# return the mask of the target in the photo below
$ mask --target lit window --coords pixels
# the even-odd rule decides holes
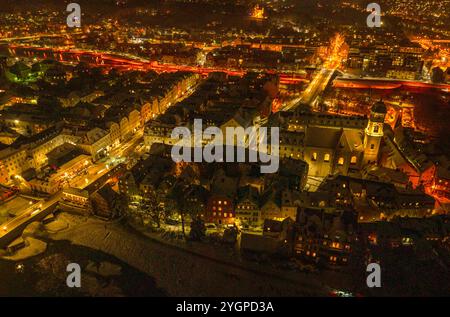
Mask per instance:
[[[227,213],[224,213],[224,217],[227,217]]]
[[[340,248],[340,244],[337,242],[332,242],[331,247],[336,248]]]
[[[227,201],[224,201],[224,205],[227,205]]]
[[[343,165],[344,163],[344,158],[342,157],[340,157],[338,161],[338,165]]]
[[[315,151],[312,156],[312,160],[315,161],[317,160],[317,154]]]
[[[351,164],[356,164],[357,160],[357,157],[356,156],[352,156],[351,159]]]
[[[330,154],[326,153],[328,154],[325,154],[324,158],[324,162],[329,162],[330,160]]]

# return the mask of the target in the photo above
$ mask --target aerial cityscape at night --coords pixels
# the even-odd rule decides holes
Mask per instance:
[[[345,297],[450,296],[450,0],[0,0],[0,296],[5,297],[282,297]],[[177,311],[210,311],[221,308],[182,304]],[[271,302],[259,302],[247,309],[271,311]]]

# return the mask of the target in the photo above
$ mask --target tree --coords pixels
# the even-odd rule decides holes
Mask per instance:
[[[432,69],[431,80],[434,83],[440,83],[444,82],[445,76],[444,77],[444,72],[440,67],[436,67]]]
[[[150,216],[156,224],[159,229],[161,224],[161,219],[163,212],[162,208],[161,208],[155,192],[151,190],[144,196],[142,201],[141,204],[142,211]]]
[[[238,230],[237,227],[233,226],[233,227],[225,229],[223,236],[223,241],[229,243],[233,244],[236,243],[238,234]]]
[[[192,240],[197,241],[201,240],[206,234],[206,228],[203,220],[199,218],[195,217],[197,218],[194,218],[190,225],[191,227],[189,238]]]
[[[174,200],[170,198],[166,198],[164,204],[164,215],[166,218],[170,218],[173,215],[179,212],[178,203]]]
[[[185,190],[186,185],[185,183],[181,181],[177,181],[172,188],[168,194],[167,197],[174,202],[173,208],[177,210],[180,213],[182,225],[182,231],[184,237],[185,235],[185,225],[183,200],[184,188]]]
[[[174,207],[181,217],[183,235],[185,235],[185,230],[186,216],[192,219],[196,218],[200,213],[203,209],[203,206],[197,203],[192,203],[186,200],[186,198],[190,193],[191,188],[188,183],[184,181],[179,179],[177,180],[167,196],[169,200],[173,201],[175,205]]]
[[[95,67],[97,68],[92,68],[89,75],[90,75],[94,82],[97,82],[103,79],[104,77],[102,71],[99,67]]]
[[[123,194],[116,194],[118,195],[114,195],[114,200],[113,198],[112,205],[111,216],[112,218],[116,218],[122,216],[127,209],[128,207],[127,199],[125,195]]]

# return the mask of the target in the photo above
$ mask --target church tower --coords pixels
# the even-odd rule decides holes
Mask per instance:
[[[383,129],[384,121],[387,111],[385,104],[380,100],[373,105],[371,111],[367,127],[365,128],[364,144],[363,165],[372,163],[377,162],[381,142],[383,135]]]

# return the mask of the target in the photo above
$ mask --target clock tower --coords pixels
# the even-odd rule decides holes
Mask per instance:
[[[384,121],[387,111],[385,104],[380,100],[372,106],[368,124],[365,130],[364,140],[364,144],[363,165],[374,163],[378,162],[378,156],[381,142],[383,135],[383,131]]]

